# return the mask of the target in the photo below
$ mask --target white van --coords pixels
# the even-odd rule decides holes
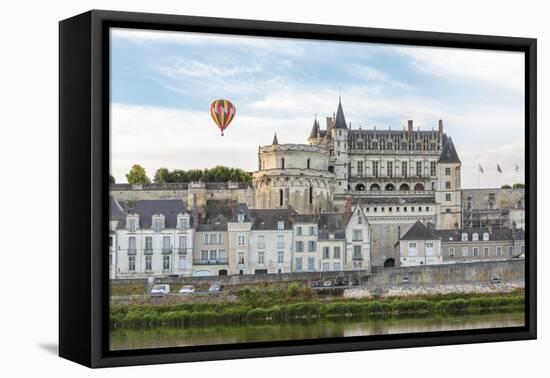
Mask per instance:
[[[151,291],[151,296],[165,295],[170,293],[170,285],[166,284],[157,284],[159,285],[154,285]]]

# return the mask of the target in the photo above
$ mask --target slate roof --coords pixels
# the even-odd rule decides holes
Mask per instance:
[[[319,124],[317,119],[315,119],[313,125],[309,138],[317,138],[318,135],[320,130]]]
[[[113,196],[109,196],[109,204],[110,208],[109,217],[110,220],[121,220],[125,219],[125,213],[123,208],[119,203]]]
[[[483,241],[483,233],[489,233],[489,241],[496,241],[523,240],[525,239],[525,231],[522,229],[517,229],[515,233],[511,228],[494,228],[490,233],[488,228],[472,228],[474,229],[440,230],[435,230],[435,234],[440,238],[442,242],[458,242],[462,241],[462,233],[468,233],[468,241],[473,241],[472,234],[477,233],[478,235],[479,241]],[[451,237],[454,240],[450,240]]]
[[[176,228],[177,224],[177,215],[181,213],[186,213],[187,209],[183,200],[177,199],[161,199],[157,200],[142,200],[132,203],[126,203],[128,213],[134,213],[139,215],[140,221],[140,228],[145,229],[150,229],[152,224],[152,215],[159,213],[165,216],[165,228]],[[117,227],[120,228],[126,228],[126,222],[125,217],[119,223]]]
[[[439,159],[439,163],[461,163],[455,148],[452,138],[446,136],[446,133],[443,137],[443,148]]]
[[[284,230],[292,230],[292,222],[289,216],[289,211],[286,209],[254,209],[250,211],[250,216],[252,219],[253,224],[252,227],[253,230],[278,230],[278,221],[284,221]]]
[[[276,145],[280,144],[278,142],[277,134],[275,132],[274,137],[272,143],[272,145]]]
[[[293,223],[317,223],[317,218],[319,217],[315,214],[297,214],[293,216]]]
[[[227,231],[227,219],[224,215],[220,214],[208,220],[208,223],[202,224],[197,225],[197,227],[196,231],[198,232],[221,231]]]
[[[342,106],[341,101],[339,101],[338,108],[336,114],[335,125],[334,127],[338,129],[348,129],[345,118]]]
[[[401,238],[400,240],[435,240],[440,238],[436,234],[420,221],[417,221]]]

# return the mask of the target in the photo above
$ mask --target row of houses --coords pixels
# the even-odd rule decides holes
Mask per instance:
[[[210,209],[205,217],[193,214],[181,199],[155,199],[121,203],[110,197],[110,229],[109,240],[110,274],[111,279],[161,275],[200,276],[361,270],[369,271],[371,266],[371,235],[368,215],[363,206],[347,203],[344,212],[309,214],[299,214],[291,209],[249,209],[245,203]],[[512,258],[524,253],[523,230],[481,230],[476,234],[475,230],[434,230],[432,226],[418,221],[403,236],[395,246],[400,257],[399,263],[404,266],[456,262],[473,259]]]
[[[369,226],[361,207],[342,213],[325,213],[313,215],[302,215],[287,209],[249,209],[244,202],[233,208],[213,210],[210,217],[199,223],[180,199],[142,200],[125,206],[110,197],[110,278],[142,277],[157,275],[199,276],[278,273],[355,270],[368,270],[370,253]]]

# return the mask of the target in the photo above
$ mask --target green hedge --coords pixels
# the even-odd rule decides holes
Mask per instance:
[[[360,300],[343,300],[328,302],[310,301],[259,307],[238,303],[193,303],[176,305],[156,306],[141,305],[132,307],[119,305],[111,306],[110,314],[111,328],[143,328],[165,326],[189,326],[223,324],[240,324],[244,322],[281,322],[334,317],[370,317],[415,315],[430,314],[449,314],[472,313],[491,311],[503,312],[508,311],[518,311],[523,309],[525,300],[523,294],[513,296],[483,296],[477,297],[432,300],[426,299]]]

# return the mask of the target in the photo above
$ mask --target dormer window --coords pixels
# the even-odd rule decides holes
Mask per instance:
[[[283,230],[284,228],[284,221],[280,220],[282,221],[278,221],[277,228],[278,226],[278,230]]]
[[[489,239],[489,233],[485,232],[483,234],[483,239],[484,241],[488,241]]]
[[[361,215],[362,214],[358,214],[358,218],[357,218],[358,220],[358,224],[362,224],[363,223],[363,219]]]
[[[238,214],[237,218],[239,223],[245,222],[244,221],[244,215],[242,212]]]
[[[139,227],[139,216],[135,214],[129,214],[128,216],[127,214],[126,225],[129,232],[136,232],[136,231]]]
[[[152,227],[154,231],[159,232],[165,228],[165,220],[164,215],[160,214],[154,214],[152,220]]]
[[[189,221],[190,219],[188,214],[178,214],[177,221],[177,226],[176,226],[178,230],[185,230],[189,228]]]
[[[468,235],[467,233],[463,233],[462,236],[462,241],[468,241]]]
[[[478,233],[473,233],[472,235],[472,239],[473,241],[477,241],[479,240],[479,236]]]

